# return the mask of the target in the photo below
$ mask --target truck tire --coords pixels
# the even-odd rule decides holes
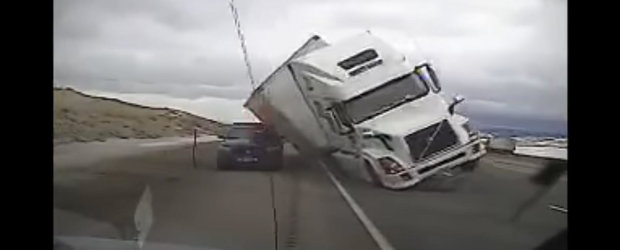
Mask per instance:
[[[364,159],[364,166],[367,172],[371,179],[372,184],[379,187],[383,187],[383,185],[381,181],[376,172],[368,160]]]

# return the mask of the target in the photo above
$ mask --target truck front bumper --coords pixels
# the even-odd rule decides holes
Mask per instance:
[[[403,189],[411,187],[426,178],[435,174],[440,171],[454,168],[462,165],[468,162],[477,160],[486,153],[484,146],[480,138],[474,138],[469,142],[456,148],[452,148],[441,154],[416,164],[402,172],[396,174],[384,176],[383,183],[384,186],[391,189]]]

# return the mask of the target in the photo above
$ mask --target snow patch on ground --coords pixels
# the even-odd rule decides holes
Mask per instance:
[[[567,154],[568,148],[552,147],[530,146],[517,146],[514,152],[515,154],[522,155],[541,157],[547,158],[560,159],[567,160]]]
[[[139,154],[155,150],[159,150],[181,146],[193,145],[193,137],[164,137],[166,138],[148,139],[110,139],[103,142],[71,143],[54,146],[54,167],[87,166],[101,160]],[[212,135],[205,135],[197,138],[197,142],[203,142],[218,141],[217,137]]]
[[[177,138],[179,139],[174,139],[170,141],[164,141],[154,142],[142,143],[138,145],[141,147],[155,147],[168,146],[183,145],[192,144],[193,142],[193,138]],[[218,140],[219,139],[215,136],[203,136],[196,139],[197,143],[200,143],[214,141]]]

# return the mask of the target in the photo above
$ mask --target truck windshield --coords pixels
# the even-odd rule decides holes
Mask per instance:
[[[392,80],[376,88],[361,94],[344,102],[345,108],[349,116],[354,123],[359,123],[383,113],[406,102],[412,101],[424,96],[428,93],[429,89],[413,72],[404,76]]]

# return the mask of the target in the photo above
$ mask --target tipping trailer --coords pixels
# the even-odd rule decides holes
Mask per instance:
[[[410,187],[424,179],[441,171],[464,166],[472,167],[485,152],[478,133],[469,126],[468,119],[454,112],[454,107],[464,99],[457,96],[449,104],[444,100],[441,87],[433,67],[426,62],[413,66],[406,57],[370,33],[364,33],[338,43],[330,45],[318,36],[313,36],[296,51],[255,89],[244,105],[265,124],[272,127],[303,154],[334,157],[340,161],[348,162],[365,177],[376,184],[391,189],[400,189]]]

